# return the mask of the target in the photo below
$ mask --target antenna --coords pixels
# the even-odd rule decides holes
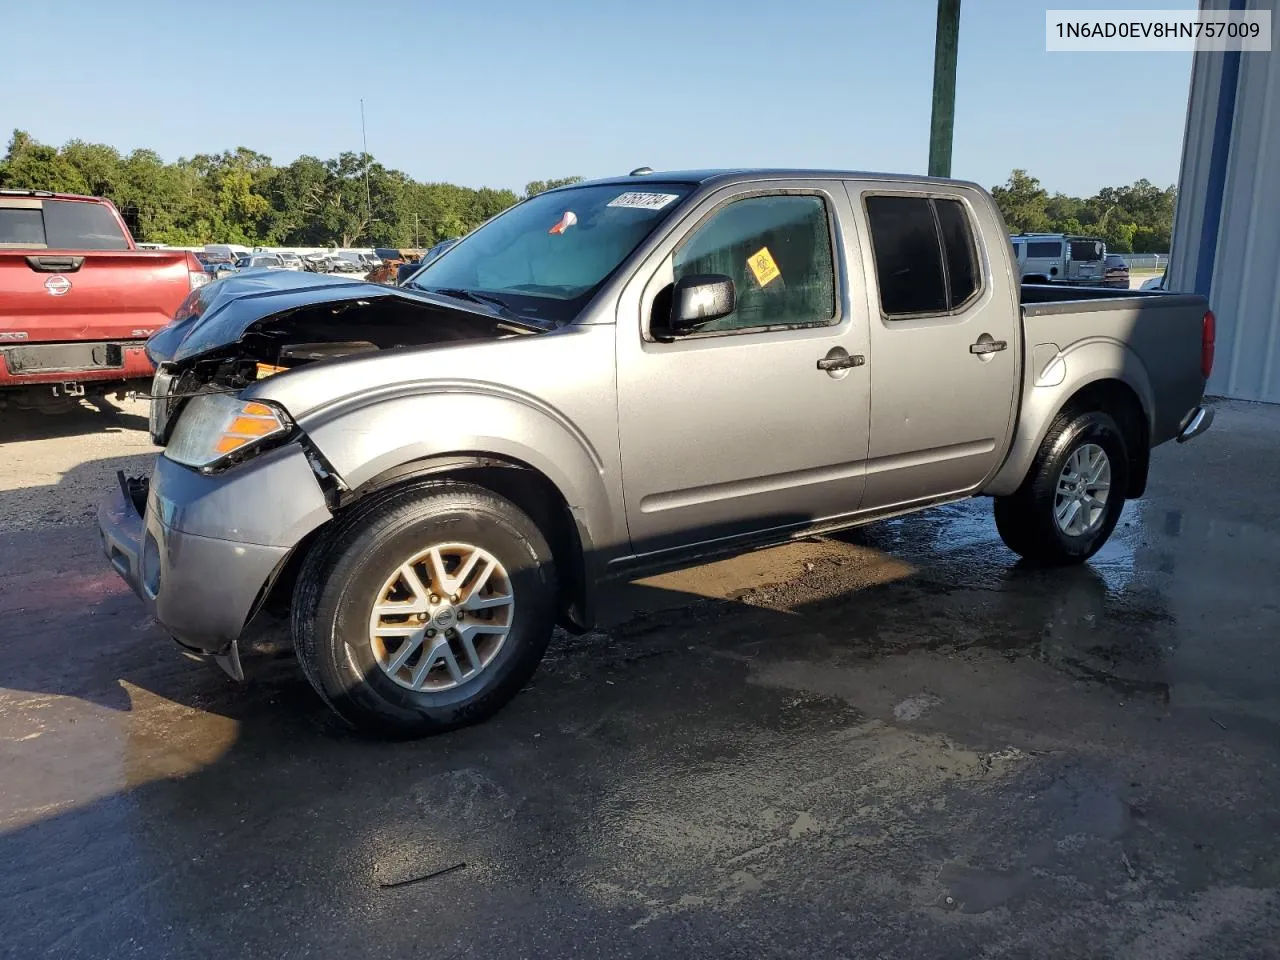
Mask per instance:
[[[360,106],[362,137],[362,159],[364,166],[366,189],[366,219],[370,226],[372,221],[371,200],[371,192],[369,174],[369,158],[367,146],[367,138],[363,98],[360,98]]]

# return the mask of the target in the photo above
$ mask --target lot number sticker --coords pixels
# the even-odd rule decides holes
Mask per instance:
[[[629,192],[621,195],[609,202],[606,206],[625,208],[659,210],[678,198],[678,195],[662,193],[641,192]]]
[[[747,264],[761,288],[765,287],[780,276],[780,271],[767,247],[763,247],[748,258]]]

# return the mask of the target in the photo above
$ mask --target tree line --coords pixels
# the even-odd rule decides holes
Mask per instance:
[[[73,140],[58,148],[38,143],[27,132],[15,130],[0,166],[0,186],[105,196],[117,205],[139,241],[185,246],[215,242],[270,246],[375,246],[420,247],[463,234],[522,198],[510,189],[470,188],[447,183],[419,183],[401,171],[384,167],[368,154],[344,152],[328,160],[306,155],[280,167],[265,155],[244,147],[214,155],[202,154],[166,164],[153,150],[139,149],[124,155],[109,145]],[[1169,251],[1176,190],[1172,186],[1162,189],[1142,178],[1130,186],[1106,187],[1088,199],[1049,193],[1023,169],[1014,169],[1005,184],[991,190],[1012,232],[1062,232],[1100,236],[1114,252],[1165,252]],[[580,176],[528,182],[523,197],[580,180]]]
[[[277,166],[269,157],[244,147],[216,155],[203,154],[166,163],[152,150],[140,149],[124,154],[109,145],[73,140],[58,148],[39,143],[24,131],[15,129],[0,167],[0,188],[18,188],[103,196],[115,202],[138,241],[189,247],[214,242],[248,245],[313,247],[336,246],[426,247],[440,240],[462,235],[522,198],[510,189],[470,188],[447,183],[419,183],[401,171],[385,167],[368,154],[344,152],[328,160],[303,155],[287,165]],[[525,196],[577,181],[578,176],[527,183]]]
[[[1061,193],[1050,194],[1042,188],[1039,180],[1022,169],[1014,169],[1006,183],[991,189],[1012,233],[1046,232],[1091,235],[1105,240],[1109,251],[1121,253],[1167,253],[1170,248],[1176,193],[1175,187],[1160,188],[1143,178],[1128,186],[1106,187],[1090,198],[1071,197]]]

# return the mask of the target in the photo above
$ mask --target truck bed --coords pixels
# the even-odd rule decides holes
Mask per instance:
[[[1152,446],[1176,437],[1184,413],[1195,406],[1203,393],[1202,344],[1207,303],[1202,295],[1103,288],[1024,284],[1019,288],[1029,366],[1025,391],[1030,391],[1058,355],[1067,361],[1066,377],[1074,374],[1073,354],[1095,342],[1122,345],[1127,381],[1145,384],[1152,396],[1167,398],[1164,403],[1143,405],[1157,411],[1149,427]]]

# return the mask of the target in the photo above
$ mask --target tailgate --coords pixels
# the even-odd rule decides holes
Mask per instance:
[[[189,265],[185,251],[48,251],[28,250],[0,250],[0,344],[143,339],[167,324],[190,289]]]

